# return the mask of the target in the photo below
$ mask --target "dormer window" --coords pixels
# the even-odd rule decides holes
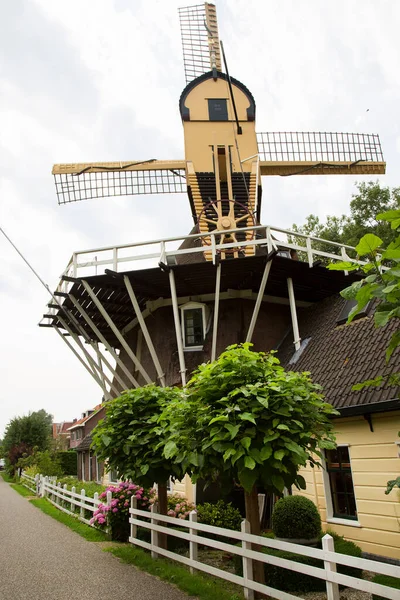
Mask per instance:
[[[341,311],[337,320],[337,324],[340,325],[346,323],[349,315],[352,310],[357,304],[357,300],[353,299],[348,299],[345,303]],[[371,307],[371,301],[369,301],[364,307],[353,319],[359,319],[367,316]]]
[[[185,351],[191,351],[202,350],[207,328],[208,308],[205,304],[191,302],[181,306],[181,323],[183,343],[183,347]]]

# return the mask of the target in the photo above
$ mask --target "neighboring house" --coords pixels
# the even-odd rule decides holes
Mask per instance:
[[[75,422],[64,422],[58,423],[52,423],[52,439],[56,441],[57,447],[61,450],[66,450],[70,449],[70,444],[71,434],[69,429]]]
[[[325,451],[324,469],[306,469],[302,473],[308,484],[304,494],[314,501],[320,512],[324,525],[360,545],[365,553],[400,559],[400,492],[395,490],[385,496],[386,482],[400,475],[400,401],[399,388],[386,386],[370,387],[360,391],[352,391],[353,385],[364,380],[400,371],[400,351],[396,350],[388,364],[385,360],[385,349],[395,328],[393,321],[386,328],[375,328],[373,318],[373,306],[368,308],[348,326],[345,322],[348,314],[354,304],[336,295],[299,312],[299,327],[303,341],[300,351],[294,355],[292,341],[288,337],[279,348],[279,356],[286,367],[297,371],[310,371],[314,382],[321,384],[326,398],[341,414],[334,420],[338,446],[336,451]]]
[[[76,446],[77,456],[77,475],[79,480],[86,481],[94,481],[99,483],[104,482],[104,478],[109,481],[110,479],[104,473],[104,463],[98,461],[90,447],[92,442],[91,433],[100,420],[104,418],[105,410],[105,406],[99,403],[93,410],[87,411],[79,422],[75,425],[74,430],[79,437],[76,441],[78,442]]]

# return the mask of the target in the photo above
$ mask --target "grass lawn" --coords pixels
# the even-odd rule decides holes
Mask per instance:
[[[0,473],[0,474],[4,481],[8,483],[14,483],[14,478],[9,475],[4,471]]]
[[[45,498],[39,498],[29,501],[35,506],[51,517],[62,523],[83,537],[88,541],[95,542],[103,542],[109,540],[106,534],[81,522],[76,518],[61,511],[55,507]]]
[[[152,559],[150,554],[146,551],[128,544],[124,544],[118,546],[105,548],[104,551],[110,552],[124,563],[132,564],[140,569],[158,577],[164,581],[168,582],[175,585],[184,592],[201,600],[243,600],[243,595],[240,588],[224,580],[201,574],[190,574],[189,569],[183,565],[178,564],[165,558]]]
[[[11,487],[22,496],[26,497],[30,497],[35,496],[34,492],[33,492],[24,486],[20,484],[11,483]]]

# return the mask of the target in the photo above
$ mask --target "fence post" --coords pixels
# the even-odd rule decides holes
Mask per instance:
[[[243,577],[245,580],[249,580],[253,581],[253,561],[245,556],[245,551],[251,549],[251,543],[246,541],[242,541],[242,548],[244,552],[242,557],[243,571]],[[241,523],[241,533],[251,533],[250,526],[250,522],[244,519]],[[244,587],[244,596],[246,600],[254,600],[254,591],[248,588]]]
[[[72,513],[76,512],[75,511],[76,504],[75,503],[75,499],[72,495],[71,497],[71,504],[70,508]],[[76,492],[76,488],[74,485],[71,489],[72,494],[75,494]]]
[[[107,491],[106,498],[106,503],[109,508],[109,511],[111,508],[112,497],[112,493],[111,491]],[[111,534],[112,533],[110,528],[107,524],[107,526],[106,530],[107,534]],[[108,522],[109,524],[109,519]]]
[[[130,538],[137,538],[137,525],[131,523],[130,526]],[[130,508],[132,509],[136,509],[137,507],[137,499],[133,494],[131,497],[131,501]],[[129,517],[137,518],[137,515],[136,515],[129,513]]]
[[[158,548],[158,532],[152,529],[151,530],[151,556],[154,560],[154,558],[158,558],[158,554],[154,549],[154,548]],[[156,503],[151,506],[150,511],[152,515],[151,521],[150,519],[151,524],[158,524],[158,521],[152,517],[155,513],[156,515],[158,511],[157,508],[157,503]]]
[[[66,508],[66,498],[67,500],[66,492],[68,491],[67,486],[67,484],[64,484],[63,487],[64,492],[63,499],[63,507]]]
[[[46,475],[42,480],[41,495],[42,498],[46,498],[47,494],[47,490],[48,478]]]
[[[327,596],[327,600],[339,600],[339,587],[337,583],[326,581]],[[327,534],[322,538],[322,548],[324,551],[335,552],[334,543],[333,537]],[[324,560],[324,565],[325,571],[330,572],[336,572],[336,563],[330,561]]]
[[[189,556],[191,560],[197,561],[198,557],[198,545],[197,541],[190,540],[189,545]],[[189,515],[189,521],[197,523],[197,510],[192,510]],[[192,535],[196,535],[197,531],[195,529],[189,528],[189,533],[192,537]],[[192,575],[198,570],[191,566],[190,565],[190,571]]]
[[[82,489],[81,492],[81,496],[80,501],[81,499],[81,504],[85,503],[84,502],[86,493],[84,489]],[[81,506],[80,509],[80,519],[84,519],[84,506]]]
[[[62,499],[61,494],[60,496],[56,496],[56,501],[58,505],[62,505]],[[61,482],[58,482],[57,486],[59,489],[59,491],[60,495],[62,490],[62,486]]]

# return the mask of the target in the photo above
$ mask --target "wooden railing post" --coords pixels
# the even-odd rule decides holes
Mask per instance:
[[[93,508],[92,517],[94,513],[98,506],[98,503],[97,505],[99,495],[98,492],[95,492],[94,495],[94,501]]]
[[[106,504],[109,508],[110,511],[112,499],[112,493],[111,491],[107,491],[106,496]],[[109,534],[111,534],[111,532],[110,528],[107,523],[106,533]],[[109,519],[108,522],[109,524]]]
[[[81,492],[81,496],[80,500],[83,505],[84,502],[86,493],[84,489],[82,489]],[[83,519],[84,519],[84,506],[81,506],[80,509],[80,518]]]
[[[251,558],[247,558],[244,554],[242,558],[243,570],[243,578],[249,580],[253,581],[253,562]],[[250,522],[244,519],[241,524],[241,533],[250,533]],[[246,600],[254,600],[254,591],[248,588],[244,587],[244,595]],[[251,549],[251,542],[242,541],[242,547],[244,551]]]
[[[339,600],[339,584],[327,581],[326,582],[327,596],[327,600]],[[325,551],[335,552],[334,543],[333,537],[327,534],[322,538],[322,549]],[[336,572],[337,570],[335,562],[328,561],[324,561],[324,567],[326,572]]]
[[[154,558],[158,558],[158,554],[155,550],[155,548],[158,548],[158,532],[152,529],[151,532],[151,556],[154,560]],[[153,515],[158,513],[156,512],[158,512],[156,503],[151,506],[150,511],[152,515],[151,521],[151,524],[158,524],[157,520],[153,518]]]
[[[130,524],[130,538],[136,538],[137,536],[137,525],[133,524]],[[137,508],[137,501],[136,497],[132,495],[131,498],[131,502],[130,506],[132,510]],[[130,512],[129,517],[137,518],[137,515],[132,515]]]
[[[71,504],[70,508],[72,513],[76,512],[75,511],[76,503],[75,504],[75,499],[72,495],[71,497]],[[76,488],[74,485],[71,490],[72,494],[75,494],[76,492]]]
[[[192,541],[192,539],[189,543],[189,556],[191,560],[198,561],[198,545],[197,541]],[[192,510],[189,515],[189,521],[196,523],[197,521],[197,510]],[[189,527],[189,535],[196,535],[196,530]],[[190,566],[190,571],[193,575],[197,570],[192,566]]]

